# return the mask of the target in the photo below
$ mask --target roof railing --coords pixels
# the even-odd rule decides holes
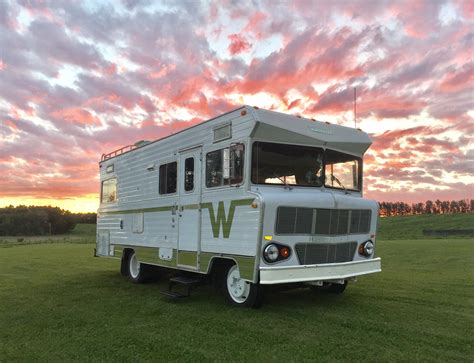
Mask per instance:
[[[101,161],[104,161],[130,151],[138,147],[135,145],[128,145],[113,151],[107,154],[102,154],[101,159]]]

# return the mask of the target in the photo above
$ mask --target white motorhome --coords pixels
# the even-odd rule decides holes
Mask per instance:
[[[149,266],[158,266],[203,276],[207,275],[222,282],[224,293],[232,304],[244,306],[255,306],[261,303],[262,285],[303,283],[313,287],[321,287],[333,292],[343,292],[347,284],[358,276],[381,271],[381,259],[374,256],[378,211],[378,203],[362,198],[363,155],[372,142],[367,134],[360,130],[248,106],[244,106],[164,138],[151,142],[143,141],[103,155],[100,162],[101,202],[98,212],[96,255],[122,259],[121,272],[135,282],[142,282]]]

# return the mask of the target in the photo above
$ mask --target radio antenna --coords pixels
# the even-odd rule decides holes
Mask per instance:
[[[356,87],[354,87],[354,93],[353,91],[354,99],[353,101],[354,105],[354,111],[353,109],[354,117],[354,127],[357,128],[356,115],[357,110],[356,97]]]

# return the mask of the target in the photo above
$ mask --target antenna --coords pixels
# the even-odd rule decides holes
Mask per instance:
[[[354,101],[353,99],[354,105],[354,127],[357,128],[356,115],[357,110],[356,97],[356,87],[354,87]]]

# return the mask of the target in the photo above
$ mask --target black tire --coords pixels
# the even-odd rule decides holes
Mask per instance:
[[[120,272],[122,276],[127,277],[129,276],[128,267],[128,253],[129,252],[125,251],[124,252],[122,255],[120,268]]]
[[[312,286],[313,291],[321,292],[325,292],[333,294],[342,294],[345,290],[347,286],[347,280],[345,280],[343,284],[333,283],[323,283],[323,286]]]
[[[231,305],[235,306],[257,308],[261,307],[263,303],[263,299],[264,295],[262,286],[258,284],[254,284],[240,279],[240,275],[237,264],[227,265],[224,271],[222,285],[223,293],[226,299]],[[234,286],[227,282],[234,278]],[[234,291],[230,291],[233,287]]]

